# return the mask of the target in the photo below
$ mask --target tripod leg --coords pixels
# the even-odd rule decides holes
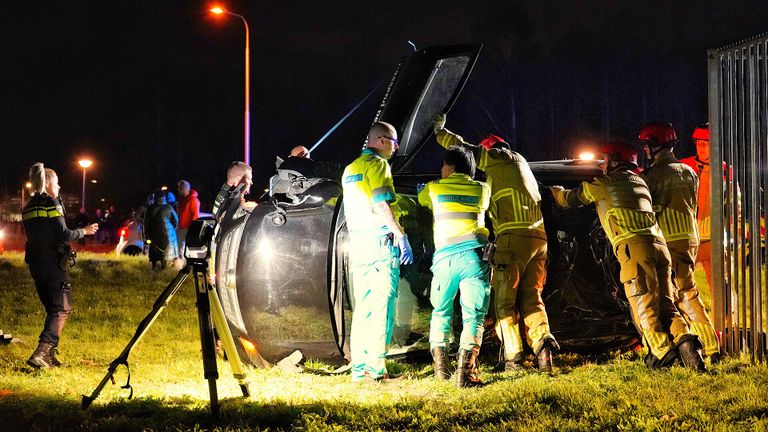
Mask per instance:
[[[196,303],[198,314],[204,372],[204,377],[208,381],[210,398],[210,402],[212,413],[215,419],[219,417],[219,406],[216,382],[218,374],[214,344],[214,337],[213,328],[211,320],[211,312],[209,299],[207,291],[206,275],[195,270],[194,281],[196,292]]]
[[[192,268],[191,266],[185,266],[169,284],[163,291],[154,303],[151,311],[140,323],[134,335],[119,356],[111,362],[107,373],[100,383],[94,390],[90,396],[83,395],[81,406],[83,410],[87,409],[98,396],[106,384],[113,376],[118,366],[121,364],[127,365],[127,360],[133,348],[142,338],[159,315],[162,312],[183,283],[187,278]]]
[[[224,311],[222,306],[215,286],[207,283],[208,289],[208,295],[211,311],[211,315],[214,325],[217,330],[229,363],[234,377],[238,382],[244,397],[249,397],[249,393],[247,372],[240,358],[230,329],[227,323]]]

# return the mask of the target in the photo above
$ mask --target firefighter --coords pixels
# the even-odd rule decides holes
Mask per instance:
[[[469,144],[460,136],[445,129],[446,115],[442,113],[435,118],[434,127],[438,143],[447,148],[457,143],[472,149],[477,159],[477,167],[486,173],[491,192],[490,214],[494,229],[496,250],[492,259],[492,273],[491,280],[496,321],[496,332],[502,343],[505,370],[521,369],[524,356],[524,348],[519,326],[519,315],[527,328],[527,340],[536,355],[539,369],[548,372],[552,370],[553,354],[559,347],[551,332],[545,307],[541,295],[546,277],[547,239],[540,207],[541,199],[536,181],[524,157],[510,149],[508,144],[498,137],[492,135],[481,142],[479,146]]]
[[[473,180],[475,172],[475,160],[470,150],[460,146],[453,146],[448,149],[441,170],[441,179],[427,184],[418,194],[419,203],[433,211],[435,252],[431,269],[433,274],[430,297],[433,308],[430,324],[430,347],[435,365],[435,375],[438,380],[448,379],[446,353],[455,299],[458,291],[462,312],[462,326],[457,363],[456,386],[463,387],[479,383],[475,367],[483,337],[485,316],[489,307],[490,297],[489,268],[483,257],[483,248],[487,243],[489,231],[485,226],[485,213],[490,203],[490,189],[487,184]]]
[[[604,158],[601,166],[604,176],[582,184],[576,189],[566,190],[558,186],[551,187],[556,204],[562,207],[576,207],[595,203],[599,219],[621,267],[620,278],[630,305],[633,319],[649,352],[645,359],[646,365],[650,367],[668,366],[674,361],[676,352],[686,366],[698,371],[705,371],[698,340],[675,307],[673,299],[669,253],[652,208],[650,191],[641,177],[630,170],[637,169],[637,151],[627,143],[619,141],[610,143],[602,147]]]
[[[699,187],[697,197],[698,210],[696,216],[699,235],[699,246],[697,260],[704,268],[710,296],[710,302],[713,298],[713,287],[711,275],[711,248],[710,221],[711,205],[710,196],[711,186],[710,181],[711,175],[710,162],[709,123],[696,127],[692,135],[696,148],[696,155],[684,158],[680,161],[692,168],[699,178]]]
[[[373,380],[389,380],[385,363],[386,353],[393,334],[395,305],[401,265],[410,264],[413,260],[413,253],[406,234],[395,218],[391,205],[396,199],[391,171],[387,162],[398,148],[397,134],[393,126],[384,122],[375,122],[369,131],[366,146],[359,157],[346,167],[342,175],[344,208],[349,234],[349,259],[354,305],[351,330],[352,381]]]
[[[703,355],[710,356],[716,361],[719,356],[719,346],[714,329],[699,295],[694,276],[694,269],[699,242],[696,220],[698,177],[690,167],[675,158],[674,147],[677,143],[677,134],[670,123],[652,122],[641,128],[638,137],[652,166],[641,175],[650,189],[655,214],[671,256],[673,282],[676,289],[675,304],[703,346]]]
[[[54,171],[44,167],[42,163],[36,163],[31,168],[29,173],[33,194],[22,213],[23,223],[27,238],[25,250],[25,261],[28,265],[40,299],[46,311],[46,318],[36,349],[26,363],[36,369],[62,366],[55,355],[62,331],[66,321],[72,311],[71,285],[69,276],[70,252],[69,242],[95,233],[98,229],[98,224],[92,224],[73,230],[68,229],[65,223],[63,207],[58,199],[59,191],[58,177]]]

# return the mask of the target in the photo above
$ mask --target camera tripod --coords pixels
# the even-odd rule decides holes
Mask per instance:
[[[248,381],[246,371],[240,359],[232,334],[226,321],[225,315],[215,287],[208,278],[208,264],[207,255],[203,258],[188,258],[186,265],[163,291],[154,303],[151,311],[140,323],[133,337],[118,357],[110,363],[107,373],[89,397],[83,395],[81,405],[83,410],[87,409],[98,396],[108,381],[114,382],[114,374],[120,365],[124,365],[128,370],[128,377],[126,385],[121,387],[130,390],[129,400],[133,393],[130,383],[130,369],[128,365],[128,358],[133,348],[142,338],[188,277],[192,273],[196,292],[196,304],[201,341],[204,375],[208,382],[211,410],[214,417],[219,418],[219,405],[216,381],[218,374],[214,344],[214,327],[217,331],[233,373],[234,378],[238,381],[244,397],[249,397]]]

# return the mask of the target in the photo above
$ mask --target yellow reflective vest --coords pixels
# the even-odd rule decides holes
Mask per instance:
[[[438,143],[443,147],[448,148],[453,145],[463,145],[473,149],[477,160],[477,168],[485,172],[491,191],[490,214],[496,236],[506,233],[547,239],[540,207],[541,198],[536,180],[525,158],[518,153],[504,149],[495,149],[487,150],[483,147],[469,144],[460,136],[445,129],[441,129],[436,135]]]
[[[351,236],[362,235],[377,236],[389,233],[384,217],[374,211],[374,204],[384,201],[392,204],[396,199],[390,165],[370,149],[364,149],[360,156],[346,167],[342,176],[344,210],[349,230]]]
[[[682,240],[687,240],[691,246],[699,244],[699,238],[696,218],[697,204],[697,192],[699,185],[699,180],[692,168],[677,160],[671,151],[660,156],[642,176],[646,182],[651,193],[653,208],[664,237],[667,242]]]
[[[573,207],[595,203],[599,219],[608,239],[614,247],[624,243],[632,243],[649,240],[664,242],[663,236],[652,209],[650,192],[646,184],[639,175],[625,170],[621,170],[589,182],[583,182],[578,188],[570,190],[553,190],[554,198],[557,204],[563,207]]]
[[[490,188],[486,183],[473,180],[469,175],[454,173],[445,178],[428,183],[418,194],[418,202],[428,208],[432,209],[434,217],[434,239],[436,251],[436,257],[442,252],[448,251],[452,253],[481,246],[486,243],[489,232],[485,225],[485,213],[489,206],[490,196]]]

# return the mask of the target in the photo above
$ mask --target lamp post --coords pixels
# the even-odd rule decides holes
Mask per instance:
[[[250,165],[250,112],[249,108],[250,104],[250,68],[249,39],[249,26],[244,16],[227,10],[220,6],[215,6],[208,10],[215,15],[220,15],[224,14],[236,17],[241,19],[245,27],[245,101],[244,124],[244,162]]]
[[[89,159],[82,159],[77,162],[83,168],[82,189],[81,208],[85,208],[85,193],[86,173],[86,169],[93,165],[93,161]]]

